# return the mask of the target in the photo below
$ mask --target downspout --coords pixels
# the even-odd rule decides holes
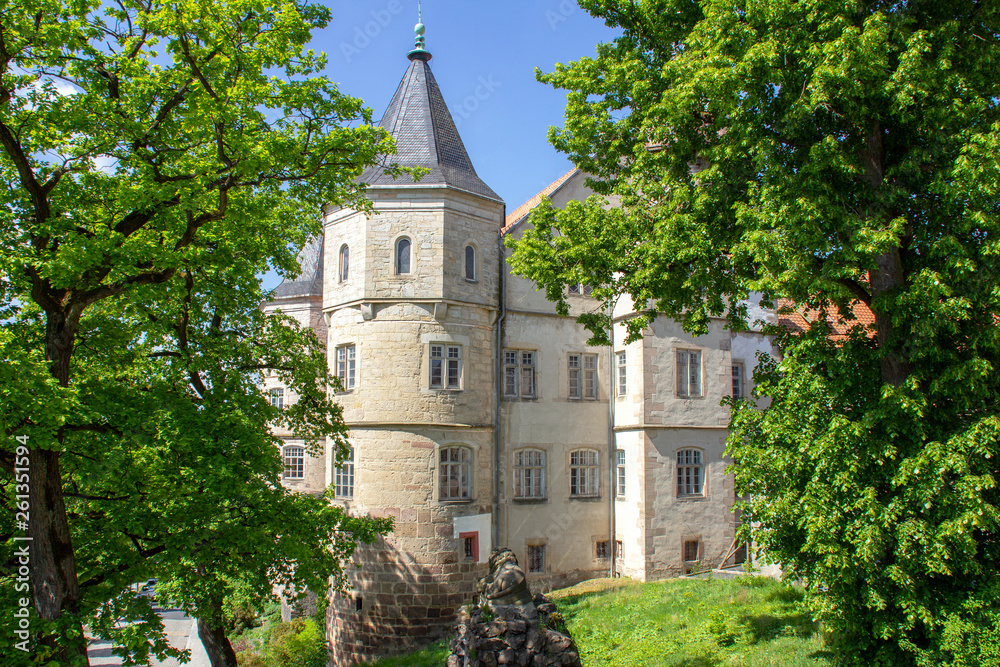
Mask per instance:
[[[610,566],[609,577],[617,577],[616,519],[615,512],[617,491],[615,487],[617,466],[615,455],[614,429],[615,423],[615,403],[616,389],[614,345],[614,327],[613,306],[609,303],[610,339],[608,347],[608,371],[609,375],[608,392],[609,415],[608,420],[608,455],[610,477],[609,492],[609,530]]]
[[[502,393],[502,371],[501,329],[505,314],[505,279],[506,275],[505,266],[505,250],[503,240],[503,234],[498,235],[499,261],[499,304],[500,308],[499,315],[496,321],[495,338],[495,373],[496,377],[495,392],[494,427],[494,489],[492,527],[492,548],[499,547],[499,521],[501,446],[500,413],[500,405]]]

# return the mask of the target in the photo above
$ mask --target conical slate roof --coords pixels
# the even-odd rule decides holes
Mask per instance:
[[[388,162],[395,162],[402,166],[422,166],[431,170],[419,180],[419,184],[444,184],[498,201],[503,200],[478,177],[428,64],[430,54],[423,51],[414,51],[411,55],[411,63],[379,124],[395,138],[397,154],[388,158]],[[380,167],[371,167],[363,173],[360,180],[370,185],[400,185],[413,183],[408,174],[395,179],[385,174]]]

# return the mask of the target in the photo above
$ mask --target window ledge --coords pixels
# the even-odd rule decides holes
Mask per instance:
[[[702,501],[707,500],[707,496],[703,494],[690,494],[688,495],[680,495],[675,497],[676,500],[681,501]]]
[[[568,500],[573,501],[601,501],[601,495],[592,495],[582,496],[578,495],[576,496],[572,495],[568,497]]]
[[[527,498],[515,497],[511,499],[513,503],[520,504],[539,504],[548,503],[548,497],[536,498]]]
[[[447,505],[456,504],[468,504],[473,503],[476,499],[470,498],[468,499],[439,499],[439,504],[449,504]]]

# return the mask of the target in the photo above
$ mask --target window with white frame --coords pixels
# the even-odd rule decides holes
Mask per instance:
[[[471,245],[467,245],[465,249],[465,278],[469,281],[476,281],[476,255],[475,248]]]
[[[583,449],[570,452],[570,497],[599,497],[599,485],[600,473],[599,454],[596,450]]]
[[[286,446],[283,450],[284,463],[285,467],[284,474],[284,479],[302,479],[304,472],[304,448],[300,446]]]
[[[272,406],[281,409],[284,407],[284,392],[283,388],[273,388],[269,390],[269,401]]]
[[[536,358],[536,352],[524,350],[504,350],[504,398],[534,398],[536,394],[535,378]]]
[[[397,240],[395,250],[395,274],[400,275],[410,274],[411,270],[411,241],[405,237]]]
[[[514,452],[514,497],[518,499],[544,499],[546,490],[545,483],[546,455],[544,451],[536,449],[521,449]]]
[[[337,369],[336,374],[340,380],[343,391],[350,391],[355,388],[356,374],[356,348],[354,344],[336,347]]]
[[[701,353],[697,351],[685,350],[677,350],[676,355],[676,369],[677,395],[681,397],[696,397],[702,395]]]
[[[541,573],[545,571],[545,545],[528,545],[527,550],[528,554],[528,573]]]
[[[627,393],[627,358],[626,351],[621,351],[616,353],[617,383],[617,390],[618,396],[625,396]]]
[[[597,355],[585,354],[570,354],[568,358],[569,399],[578,399],[597,400],[598,394]]]
[[[626,463],[625,452],[622,450],[616,450],[616,495],[623,498],[625,495],[626,483]]]
[[[339,258],[339,281],[344,282],[348,280],[349,274],[349,263],[350,253],[348,244],[344,244],[340,249]]]
[[[591,296],[592,292],[592,287],[588,285],[572,284],[567,286],[567,290],[568,294],[576,296]]]
[[[339,498],[352,498],[354,489],[355,466],[354,461],[354,448],[351,447],[347,458],[335,470],[335,496]]]
[[[677,452],[677,496],[690,496],[703,495],[704,471],[701,449],[682,449]]]
[[[472,454],[470,448],[457,446],[440,449],[439,464],[439,499],[443,501],[470,500],[472,496]]]
[[[430,371],[429,386],[433,389],[443,389],[456,390],[461,389],[462,373],[462,348],[458,345],[436,343],[430,345]]]
[[[744,389],[744,382],[743,363],[732,363],[732,397],[735,399],[743,398],[745,394]]]

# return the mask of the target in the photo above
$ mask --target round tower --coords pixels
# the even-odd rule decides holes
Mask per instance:
[[[396,163],[430,170],[416,183],[408,175],[395,180],[374,168],[363,175],[375,214],[343,209],[325,211],[323,312],[328,324],[328,361],[344,387],[339,397],[349,429],[354,461],[338,469],[329,464],[328,483],[336,485],[339,499],[353,512],[393,517],[396,530],[375,545],[359,548],[349,575],[354,591],[334,598],[327,617],[336,666],[408,650],[450,631],[457,609],[467,601],[478,577],[483,575],[491,544],[495,404],[495,331],[499,300],[499,235],[505,203],[477,176],[429,66],[431,54],[423,48],[423,24],[417,24],[417,47],[407,55],[411,62],[380,123],[397,141]]]

